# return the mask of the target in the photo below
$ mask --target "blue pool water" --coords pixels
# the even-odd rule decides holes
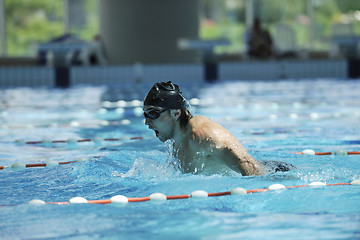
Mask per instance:
[[[124,206],[108,204],[27,205],[31,199],[40,199],[46,202],[63,202],[79,196],[89,200],[108,199],[116,195],[124,195],[128,197],[144,197],[156,192],[171,195],[191,194],[195,189],[210,192],[224,192],[240,186],[248,190],[264,188],[276,183],[288,186],[308,184],[314,182],[347,183],[360,178],[360,155],[341,156],[337,155],[315,156],[293,154],[310,148],[318,152],[360,151],[360,80],[318,80],[257,82],[232,81],[214,84],[179,82],[185,97],[192,103],[192,113],[204,115],[221,124],[232,132],[256,159],[285,161],[297,166],[298,170],[285,173],[243,177],[237,173],[206,175],[181,174],[172,164],[175,160],[169,157],[169,151],[144,124],[141,108],[141,101],[152,84],[103,87],[79,86],[64,90],[54,89],[33,89],[23,88],[0,90],[0,166],[8,167],[16,162],[29,164],[46,162],[50,160],[62,162],[80,159],[84,161],[47,168],[29,168],[19,171],[6,168],[0,172],[0,239],[247,239],[360,239],[360,187],[355,185],[298,188],[249,194],[236,197],[230,196],[212,197],[201,200],[187,199],[166,201],[160,204],[151,202],[128,203]],[[71,143],[62,143],[24,144],[24,142],[48,140],[91,139],[98,141]],[[119,141],[99,141],[98,138],[117,138]]]

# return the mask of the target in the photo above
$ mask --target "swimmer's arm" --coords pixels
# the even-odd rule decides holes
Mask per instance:
[[[228,130],[219,128],[219,131],[215,134],[213,136],[212,140],[216,147],[220,152],[222,159],[227,162],[231,166],[237,167],[243,176],[256,175],[261,175],[266,174],[262,167],[260,163],[249,154],[245,147],[244,148],[241,144]]]
[[[222,159],[232,168],[236,168],[240,171],[243,176],[254,175],[261,175],[265,174],[265,173],[259,162],[252,157],[247,151],[238,141],[234,136],[227,131],[224,132],[222,131],[214,133],[213,128],[204,134],[199,134],[199,132],[195,134],[193,139],[195,144],[190,144],[190,146],[198,146],[206,152],[213,152],[213,154]],[[214,134],[209,134],[211,132]]]
[[[247,151],[231,133],[220,125],[205,118],[203,118],[196,128],[194,126],[192,133],[192,139],[196,144],[195,145],[199,146],[203,149],[207,149],[207,152],[212,152],[222,159],[230,166],[238,167],[239,170],[243,176],[254,175],[261,175],[265,174],[259,162],[252,157]]]
[[[265,173],[259,162],[250,155],[245,148],[241,146],[241,148],[238,147],[236,150],[227,147],[222,149],[225,158],[233,162],[236,162],[242,175],[244,176],[255,175],[264,175]]]

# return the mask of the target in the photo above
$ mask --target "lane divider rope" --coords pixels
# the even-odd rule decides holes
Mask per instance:
[[[308,132],[310,131],[302,130],[293,129],[289,130],[277,130],[267,129],[269,130],[259,132],[246,130],[242,132],[242,134],[247,135],[264,135],[281,134],[291,133],[302,132]]]
[[[69,164],[72,163],[81,162],[86,160],[86,158],[78,158],[77,160],[67,161],[62,162],[58,162],[53,160],[49,160],[45,163],[40,163],[28,164],[16,162],[10,166],[0,166],[0,170],[3,170],[7,168],[11,168],[16,171],[22,170],[26,168],[45,167],[55,167],[59,165]]]
[[[3,170],[7,168],[11,168],[16,171],[26,169],[24,168],[45,167],[54,167],[56,166],[84,161],[87,159],[80,158],[79,159],[71,161],[59,162],[53,160],[49,160],[45,163],[40,163],[28,164],[17,162],[13,164],[10,166],[0,166],[0,170]],[[117,141],[122,140],[124,139],[114,138],[108,138],[104,139],[96,137],[97,138],[91,139],[81,139],[77,140],[73,139],[67,140],[56,140],[30,141],[16,140],[15,142],[18,144],[43,144],[62,143],[68,143],[70,144],[78,142],[88,142],[92,141],[96,142],[107,141]],[[131,137],[130,140],[139,140],[144,139],[144,137]]]
[[[131,124],[131,120],[127,119],[123,119],[118,121],[110,120],[102,120],[96,123],[89,123],[83,122],[73,121],[67,124],[59,124],[55,123],[47,124],[37,124],[39,125],[32,124],[12,125],[8,126],[10,125],[2,124],[1,127],[3,129],[16,129],[16,130],[20,129],[24,129],[45,128],[71,128],[69,127],[76,128],[81,128],[93,126],[94,124],[99,125],[104,127],[109,126],[118,126],[129,125]]]
[[[75,140],[77,139],[59,140],[51,140],[45,139],[41,141],[29,141],[19,140],[15,140],[15,143],[20,144],[41,144],[60,143],[68,143],[85,142],[92,142],[111,141],[116,141],[125,140],[122,138],[106,138],[104,139],[100,137],[96,137],[92,139],[81,139]],[[130,140],[137,140],[144,139],[144,137],[131,137]]]
[[[59,162],[52,160],[50,160],[45,163],[26,164],[22,163],[15,163],[8,167],[6,166],[0,166],[0,170],[6,169],[7,168],[11,168],[15,170],[21,170],[26,168],[37,167],[52,167],[64,164],[74,163],[77,162],[84,161],[85,159],[80,158],[78,159],[73,161]],[[297,152],[294,154],[305,155],[321,155],[319,156],[328,155],[335,155],[339,156],[356,155],[360,155],[360,151],[348,151],[340,150],[333,152],[314,152],[316,151],[309,149],[307,149],[301,152]],[[41,141],[33,141],[29,142],[25,142],[28,144],[35,144],[44,143]],[[92,141],[89,139],[83,139],[81,140],[76,140],[79,142]],[[131,140],[142,139],[144,138],[142,137],[132,137]],[[55,141],[51,141],[52,143],[65,142],[67,141],[57,140]],[[120,139],[105,139],[103,140],[110,141],[117,141]]]
[[[271,184],[268,188],[248,190],[240,187],[237,187],[225,192],[221,192],[207,193],[206,191],[200,190],[195,191],[190,194],[167,196],[161,193],[154,193],[149,196],[143,197],[137,197],[129,198],[123,195],[118,195],[114,196],[109,199],[97,200],[88,200],[82,197],[76,197],[72,198],[68,201],[62,202],[46,202],[42,200],[38,199],[34,199],[28,202],[30,204],[56,204],[60,205],[65,204],[88,203],[93,204],[126,204],[130,202],[144,202],[148,201],[161,202],[168,200],[193,199],[204,199],[208,197],[217,197],[229,195],[233,196],[250,194],[255,193],[273,191],[305,187],[310,187],[317,188],[329,186],[338,186],[355,185],[360,186],[360,178],[359,180],[355,180],[349,183],[336,183],[330,184],[322,182],[313,182],[307,185],[285,186],[281,184]]]
[[[118,141],[125,140],[122,138],[106,138],[104,139],[100,137],[96,137],[92,139],[81,139],[75,140],[77,139],[59,140],[53,140],[45,139],[41,141],[33,141],[15,140],[15,143],[20,144],[44,144],[61,143],[65,143],[72,144],[77,142],[81,143],[82,142],[90,142],[99,143],[103,141]],[[304,155],[337,155],[341,156],[352,155],[360,155],[360,151],[351,151],[339,150],[332,152],[315,152],[314,150],[310,149],[306,149],[301,152],[295,152],[295,154]],[[139,137],[134,137],[128,138],[131,140],[139,140],[144,139],[144,137],[138,136]]]
[[[353,155],[359,155],[360,153],[360,151],[352,151],[338,150],[334,152],[315,152],[314,150],[310,149],[306,149],[301,152],[297,152],[294,154],[307,155],[336,155],[340,156]]]

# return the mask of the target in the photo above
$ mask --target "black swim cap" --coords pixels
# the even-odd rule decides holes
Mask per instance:
[[[182,109],[186,107],[187,106],[187,102],[185,98],[183,97],[178,85],[174,84],[170,81],[167,82],[155,83],[145,98],[144,102],[144,106],[148,105],[160,107],[167,109]]]

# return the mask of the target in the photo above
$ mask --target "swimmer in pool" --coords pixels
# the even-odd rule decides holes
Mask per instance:
[[[145,98],[143,107],[145,120],[145,124],[154,131],[157,138],[163,142],[169,140],[173,140],[173,156],[179,160],[179,167],[183,173],[223,173],[230,169],[234,171],[239,172],[244,176],[253,175],[261,175],[266,174],[272,171],[288,171],[292,167],[288,165],[280,166],[277,162],[267,161],[267,164],[262,164],[253,158],[234,136],[230,132],[220,125],[203,116],[193,116],[188,109],[189,105],[183,96],[178,86],[170,82],[155,83]]]

